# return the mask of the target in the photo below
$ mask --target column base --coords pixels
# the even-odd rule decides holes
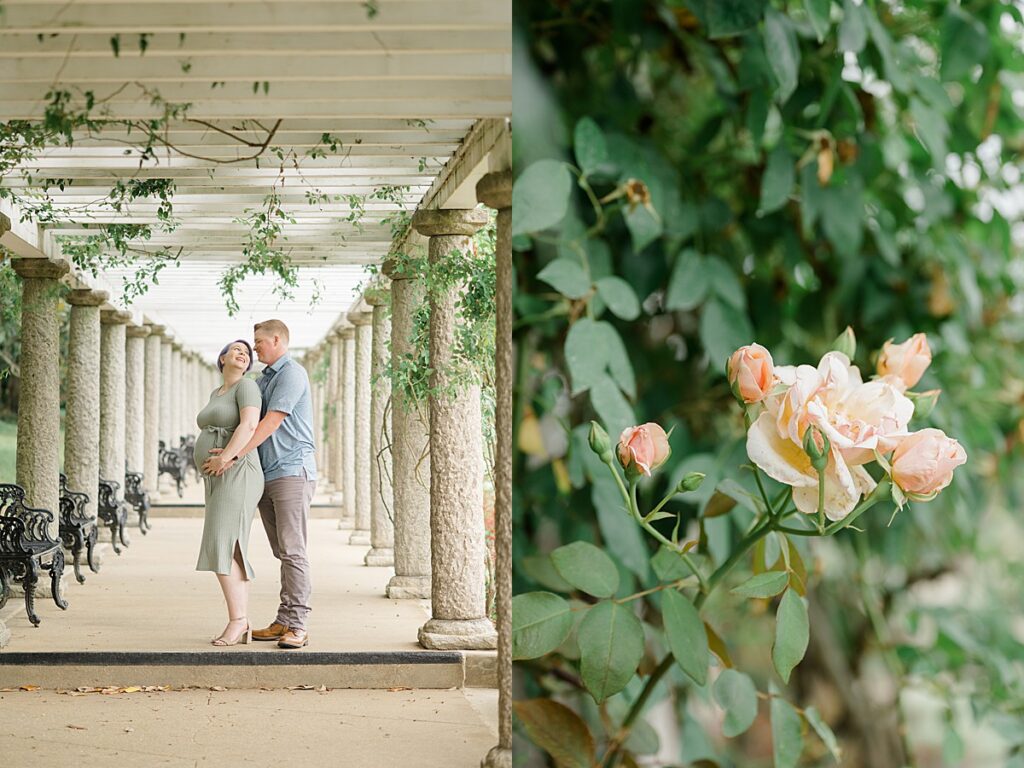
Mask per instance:
[[[333,506],[340,506],[343,502],[343,495],[339,492],[335,492],[330,495],[329,499],[329,503]]]
[[[349,541],[349,545],[371,545],[371,533],[369,530],[361,529],[355,529],[350,536]]]
[[[486,617],[477,619],[455,620],[430,619],[419,631],[418,636],[419,642],[424,648],[438,650],[492,650],[497,648],[497,634],[494,626]]]
[[[512,764],[512,750],[496,746],[491,749],[486,757],[481,763],[481,768],[511,768]]]
[[[383,567],[392,566],[394,562],[394,556],[393,549],[389,548],[378,548],[374,547],[364,556],[364,565],[371,567]]]
[[[431,595],[431,579],[430,575],[422,576],[402,576],[396,575],[391,578],[386,588],[386,597],[393,599],[429,599]]]
[[[11,633],[4,622],[0,620],[0,648],[3,648],[9,644],[11,637]]]
[[[341,518],[338,523],[338,530],[354,530],[354,519],[350,518]]]
[[[34,595],[37,602],[41,599],[45,599],[52,600],[51,580],[48,573],[42,572],[34,591]],[[62,597],[66,600],[69,596],[68,571],[72,569],[69,563],[65,571],[60,580],[59,587]],[[25,591],[21,582],[12,582],[10,585],[10,597],[24,599],[25,595]]]

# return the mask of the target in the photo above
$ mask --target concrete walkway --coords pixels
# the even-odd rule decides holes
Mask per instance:
[[[496,740],[497,691],[398,691],[334,690],[330,691],[188,690],[155,693],[93,694],[75,696],[47,691],[0,693],[0,746],[6,766],[100,765],[106,759],[126,768],[196,768],[203,766],[230,768],[246,765],[350,766],[354,768],[476,768]]]

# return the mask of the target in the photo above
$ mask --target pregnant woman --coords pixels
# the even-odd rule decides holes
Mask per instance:
[[[259,421],[262,397],[257,384],[244,376],[252,367],[252,349],[247,341],[237,340],[224,347],[217,360],[223,377],[223,385],[212,392],[209,402],[198,414],[197,423],[201,430],[194,451],[196,466],[203,467],[208,458],[214,471],[204,474],[205,492],[205,523],[196,569],[216,572],[227,605],[228,623],[221,635],[211,641],[214,646],[230,646],[250,642],[250,630],[247,614],[249,581],[254,574],[246,554],[251,524],[263,491],[264,478],[257,451],[251,451],[231,466],[231,462],[250,440]],[[211,456],[210,449],[222,449],[218,455]]]

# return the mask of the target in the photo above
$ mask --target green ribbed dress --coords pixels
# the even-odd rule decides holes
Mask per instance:
[[[264,488],[264,477],[257,450],[252,450],[220,476],[203,475],[205,486],[205,518],[202,538],[196,570],[210,571],[229,575],[235,543],[239,544],[247,578],[253,578],[254,574],[247,555],[248,540],[252,521]],[[194,456],[197,467],[202,467],[212,448],[225,448],[240,422],[240,408],[250,406],[260,409],[262,397],[257,384],[251,379],[243,377],[223,394],[214,390],[207,405],[197,414],[197,424],[201,430],[195,445]]]

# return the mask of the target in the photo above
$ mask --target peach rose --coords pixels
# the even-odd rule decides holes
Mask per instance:
[[[879,375],[903,391],[916,385],[933,359],[925,333],[917,333],[901,344],[893,344],[891,339],[885,343],[878,360],[877,371]]]
[[[773,360],[768,350],[757,343],[738,348],[728,361],[728,376],[730,383],[746,404],[760,403],[769,393],[775,381]]]
[[[647,423],[642,425],[628,428],[622,432],[617,449],[617,453],[620,464],[628,470],[632,467],[638,468],[642,474],[649,476],[669,458],[671,452],[666,432],[657,423]]]
[[[924,501],[929,500],[950,484],[955,468],[966,463],[966,452],[957,440],[948,437],[939,429],[927,428],[911,434],[900,441],[893,454],[891,475],[893,482],[913,500]]]

